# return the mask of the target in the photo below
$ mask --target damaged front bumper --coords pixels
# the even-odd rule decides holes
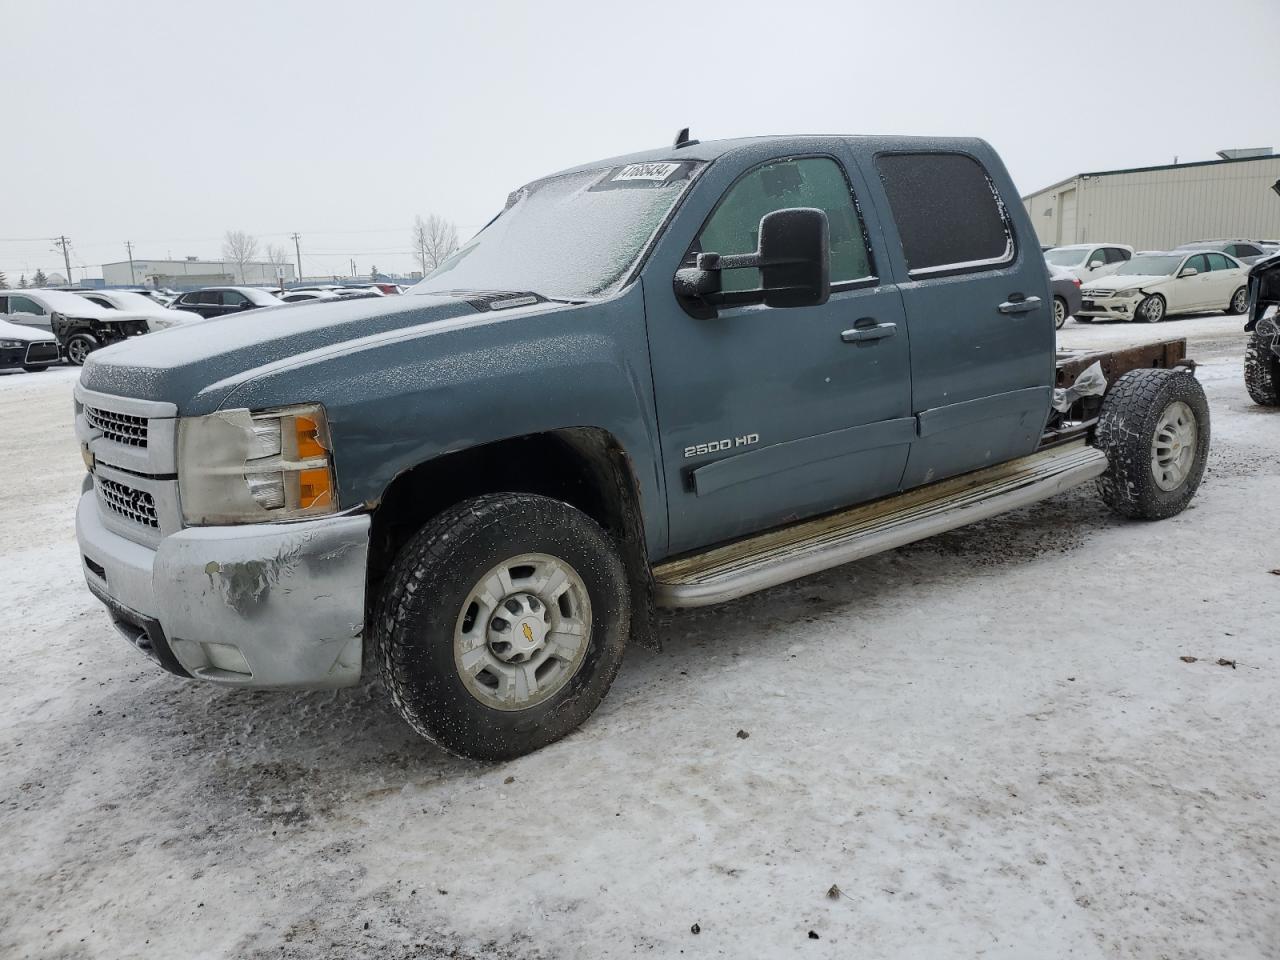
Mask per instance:
[[[1082,291],[1082,305],[1075,315],[1092,318],[1132,321],[1136,314],[1138,306],[1146,296],[1140,294],[1133,297],[1121,297],[1102,292],[1090,292]]]
[[[105,525],[93,490],[82,495],[77,511],[76,526],[85,578],[92,592],[106,604],[116,626],[133,643],[175,673],[230,685],[282,688],[331,688],[357,684],[361,675],[366,573],[370,520],[368,514],[349,514],[288,523],[186,528],[159,539],[154,547],[126,538]]]

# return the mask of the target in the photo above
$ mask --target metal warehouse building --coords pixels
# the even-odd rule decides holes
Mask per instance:
[[[106,286],[128,286],[144,284],[185,289],[211,285],[227,285],[239,283],[272,285],[277,282],[277,265],[259,260],[243,264],[243,281],[240,276],[240,266],[227,260],[202,260],[193,256],[182,260],[136,260],[102,264],[103,278]],[[282,265],[285,283],[293,282],[296,278],[294,266],[289,262]]]
[[[1078,174],[1023,198],[1042,244],[1053,245],[1102,241],[1125,243],[1137,249],[1168,249],[1190,240],[1220,238],[1280,239],[1280,197],[1272,188],[1280,179],[1280,158],[1269,151],[1223,151],[1219,160]]]

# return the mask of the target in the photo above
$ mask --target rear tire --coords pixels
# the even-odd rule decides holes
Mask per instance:
[[[1053,312],[1055,329],[1061,329],[1064,325],[1068,315],[1066,302],[1063,298],[1054,296],[1053,301]]]
[[[554,499],[522,493],[501,493],[464,500],[427,523],[402,549],[383,584],[376,615],[374,643],[380,654],[382,682],[402,716],[423,736],[456,755],[479,760],[504,760],[530,753],[565,736],[588,718],[605,696],[620,666],[630,627],[630,592],[619,552],[603,529],[578,509]]]
[[[1247,390],[1252,400],[1262,406],[1280,406],[1280,359],[1275,352],[1274,345],[1280,342],[1280,330],[1275,320],[1263,320],[1253,332],[1246,348],[1244,367],[1244,377]]]
[[[1135,312],[1135,318],[1148,323],[1157,323],[1164,319],[1166,311],[1166,301],[1160,294],[1149,296],[1142,301]]]
[[[1100,496],[1117,514],[1134,519],[1162,519],[1181,513],[1194,495],[1202,479],[1210,442],[1210,421],[1208,404],[1200,384],[1188,371],[1146,368],[1126,372],[1113,384],[1104,397],[1093,445],[1106,452],[1110,468],[1096,481]]]

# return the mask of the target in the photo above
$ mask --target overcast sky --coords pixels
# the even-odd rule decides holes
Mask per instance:
[[[353,257],[359,269],[408,269],[412,217],[434,211],[457,222],[464,238],[498,212],[511,188],[564,166],[668,143],[687,124],[698,139],[785,132],[978,135],[996,146],[1023,194],[1080,171],[1213,158],[1219,148],[1280,145],[1275,92],[1280,86],[1280,0],[1009,2],[738,0],[731,2],[378,2],[60,2],[9,0],[0,4],[0,97],[6,132],[0,154],[0,267],[12,284],[38,267],[62,272],[62,259],[47,239],[63,233],[73,240],[75,277],[99,275],[98,263],[125,259],[126,239],[139,259],[220,255],[222,235],[234,228],[283,245],[300,230],[305,273],[345,273]]]

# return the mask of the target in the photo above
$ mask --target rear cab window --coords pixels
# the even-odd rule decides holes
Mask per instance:
[[[941,152],[935,153],[891,153],[878,155],[875,162],[898,230],[910,279],[925,279],[938,275],[990,270],[1012,262],[1017,254],[1013,231],[1005,206],[985,168],[977,160],[965,154]]]

